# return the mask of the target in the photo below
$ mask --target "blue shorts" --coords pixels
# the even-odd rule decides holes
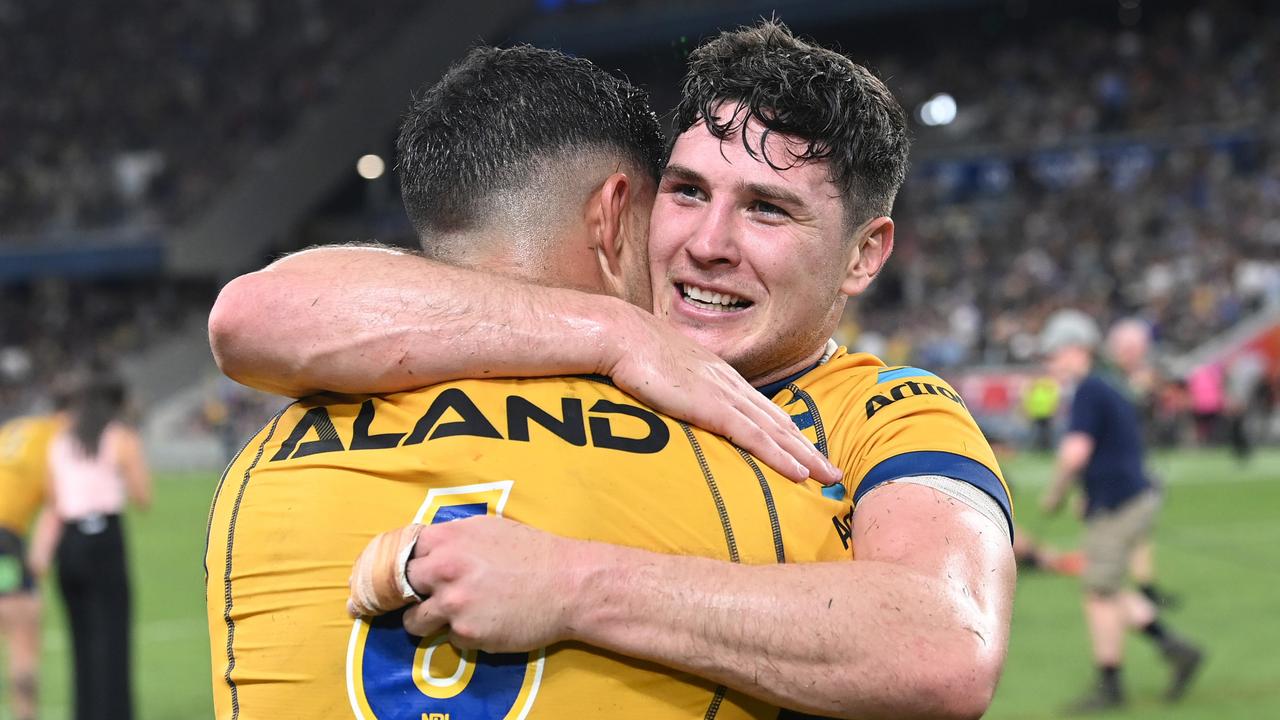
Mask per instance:
[[[22,537],[6,528],[0,528],[0,597],[12,595],[33,593],[36,587],[35,578],[26,561],[26,547]]]

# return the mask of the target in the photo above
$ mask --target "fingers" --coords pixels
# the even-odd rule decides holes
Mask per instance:
[[[777,439],[763,428],[758,421],[749,417],[741,410],[737,410],[732,416],[722,418],[724,427],[719,431],[729,440],[777,472],[793,482],[801,482],[809,477],[809,470],[797,460],[794,454],[784,449]]]
[[[842,474],[802,433],[788,414],[756,392],[749,403],[741,410],[749,421],[755,422],[768,437],[769,442],[758,448],[743,447],[754,454],[768,465],[793,481],[802,482],[810,477],[826,486],[840,481]]]
[[[447,620],[437,609],[436,604],[431,597],[424,601],[410,607],[403,615],[403,626],[408,633],[420,637],[428,637],[437,633],[447,624]]]
[[[357,560],[349,580],[350,596],[347,603],[348,613],[353,617],[377,615],[395,610],[420,599],[409,584],[406,574],[407,564],[423,525],[414,524],[378,535],[366,547]]]

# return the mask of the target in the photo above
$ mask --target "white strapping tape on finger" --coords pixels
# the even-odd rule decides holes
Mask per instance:
[[[425,599],[414,590],[408,578],[408,563],[416,546],[422,526],[418,525],[416,530],[400,550],[396,558],[396,577],[397,585],[403,599],[407,601],[420,602]]]

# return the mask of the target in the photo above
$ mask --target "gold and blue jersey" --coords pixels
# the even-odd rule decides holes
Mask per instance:
[[[851,498],[854,510],[865,493],[887,482],[910,476],[937,475],[970,483],[987,493],[999,504],[1012,528],[1012,508],[1009,492],[991,447],[965,406],[963,399],[949,384],[931,372],[913,367],[886,367],[878,358],[867,354],[851,354],[842,346],[824,363],[762,390],[790,414],[799,428],[845,475],[841,484],[823,491],[832,498]],[[851,515],[841,520],[843,534],[851,533]]]
[[[54,415],[15,418],[0,426],[0,527],[8,530],[21,537],[27,534],[44,501],[47,484],[49,444],[62,425]]]
[[[216,715],[223,720],[245,720],[280,717],[481,720],[492,718],[775,718],[778,709],[686,674],[570,642],[529,653],[499,654],[457,651],[440,637],[419,638],[406,634],[396,613],[367,623],[345,616],[348,576],[354,560],[373,535],[414,521],[433,523],[482,514],[499,514],[557,534],[657,551],[760,564],[849,559],[839,528],[851,501],[824,496],[816,483],[794,484],[773,474],[727,441],[654,413],[606,383],[586,378],[456,382],[407,393],[374,397],[326,397],[292,404],[260,431],[225,471],[211,510],[206,558],[208,612]]]

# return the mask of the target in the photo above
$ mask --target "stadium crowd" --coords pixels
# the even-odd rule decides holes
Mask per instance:
[[[378,4],[376,9],[352,0],[235,0],[224,3],[154,0],[129,0],[106,4],[55,0],[37,3],[0,0],[0,66],[5,68],[5,92],[0,93],[0,243],[8,236],[131,223],[164,223],[183,218],[199,206],[241,167],[282,137],[295,120],[341,86],[346,70],[384,38],[397,21],[418,5],[404,0]]]
[[[1103,323],[1134,314],[1152,324],[1159,354],[1185,353],[1262,307],[1280,303],[1280,138],[1266,127],[1267,114],[1280,109],[1280,24],[1262,22],[1255,3],[1229,1],[1183,13],[1181,5],[1144,6],[1141,22],[1085,13],[1062,22],[1020,23],[1014,2],[1002,27],[980,27],[975,34],[938,33],[929,54],[898,49],[867,58],[910,110],[944,89],[959,103],[954,123],[912,129],[918,140],[914,166],[894,213],[899,225],[896,258],[859,308],[852,309],[839,338],[898,362],[937,368],[1026,362],[1044,318],[1060,306],[1084,307]],[[188,215],[240,166],[284,134],[296,119],[339,87],[346,69],[415,6],[406,0],[380,6],[375,14],[347,0],[297,0],[283,4],[244,0],[218,5],[128,0],[129,9],[60,1],[38,5],[0,0],[0,62],[12,69],[15,91],[0,96],[0,239],[108,224],[170,222]],[[10,409],[66,352],[70,338],[126,338],[111,345],[135,349],[157,333],[155,289],[118,281],[100,304],[102,282],[59,281],[13,285],[3,289],[7,312],[0,336],[0,393]],[[25,323],[20,316],[66,310],[66,302],[43,309],[47,294],[70,296],[89,309],[64,322]],[[676,89],[670,78],[653,81],[658,103]],[[568,4],[574,13],[609,13],[617,7]],[[146,307],[112,310],[131,299]]]
[[[0,421],[31,409],[62,371],[128,355],[168,336],[184,322],[195,308],[207,308],[216,293],[212,283],[171,280],[70,281],[52,278],[24,285],[0,286],[0,305],[6,310],[0,314]]]
[[[1245,141],[1159,150],[1145,145],[1130,145],[1119,159],[1105,159],[1105,151],[1089,147],[1055,159],[1055,169],[1033,157],[997,158],[982,161],[998,188],[961,189],[947,168],[919,171],[894,212],[901,220],[896,262],[879,281],[878,294],[865,302],[870,312],[855,313],[864,333],[860,342],[890,348],[889,355],[935,367],[1026,362],[1035,351],[1034,336],[1050,311],[1066,306],[1083,307],[1105,324],[1128,315],[1148,320],[1163,354],[1186,353],[1260,308],[1280,304],[1280,146],[1274,141]]]

